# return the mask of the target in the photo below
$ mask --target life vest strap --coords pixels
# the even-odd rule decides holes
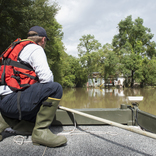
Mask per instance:
[[[22,68],[24,69],[33,71],[33,68],[32,67],[27,65],[20,62],[18,62],[14,61],[9,58],[8,58],[4,60],[3,59],[3,64],[6,65],[10,65],[15,67]]]
[[[32,79],[37,80],[38,80],[38,78],[33,76],[29,74],[24,73],[19,71],[16,71],[14,68],[13,71],[15,75],[10,76],[18,80],[19,79],[20,81],[20,77],[18,76],[14,76],[17,75],[22,74]]]

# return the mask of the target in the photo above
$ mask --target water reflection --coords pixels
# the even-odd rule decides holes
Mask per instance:
[[[59,103],[63,106],[71,108],[120,108],[120,105],[123,104],[127,104],[131,105],[131,103],[127,100],[127,96],[143,96],[144,98],[145,99],[141,102],[139,102],[139,108],[142,110],[152,114],[156,115],[156,90],[154,89],[126,89],[128,88],[122,89],[109,89],[81,88],[73,88],[71,89],[64,89],[64,92],[61,103]]]
[[[106,92],[107,93],[113,94],[112,93],[116,96],[126,96],[124,94],[124,90],[118,89],[91,89],[87,88],[88,94],[88,96],[92,97],[101,96],[105,96]]]

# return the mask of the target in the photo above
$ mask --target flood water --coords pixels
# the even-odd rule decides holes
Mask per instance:
[[[139,109],[143,111],[147,112],[151,114],[156,115],[156,89],[146,89],[142,88],[136,89],[131,89],[127,88],[123,89],[104,89],[86,88],[68,88],[63,90],[63,95],[60,105],[70,108],[76,109],[87,108],[120,108],[121,103],[122,104],[126,104],[131,105],[131,101],[130,103],[127,99],[128,96],[144,96],[143,101],[139,102]]]

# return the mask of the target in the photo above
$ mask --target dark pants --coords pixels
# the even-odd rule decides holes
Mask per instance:
[[[44,101],[49,97],[60,99],[61,99],[62,95],[63,92],[62,87],[59,83],[53,82],[49,82],[47,83],[36,83],[32,85],[28,88],[23,91],[21,91],[20,100],[21,118],[23,120],[25,120],[35,122],[36,116],[38,112],[43,101]],[[17,98],[18,92],[14,92],[4,97],[2,100],[0,98],[0,110],[2,114],[10,118],[19,119],[19,110],[17,106]]]

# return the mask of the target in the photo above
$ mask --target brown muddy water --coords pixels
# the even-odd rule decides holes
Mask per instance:
[[[139,102],[139,109],[143,111],[147,112],[151,114],[156,115],[156,89],[131,89],[127,88],[123,89],[102,89],[96,88],[98,89],[92,88],[68,88],[63,90],[63,95],[60,105],[70,108],[74,109],[89,108],[120,108],[121,103],[122,104],[126,104],[131,105],[131,101],[130,103],[127,98],[129,96],[144,96],[143,101]]]

